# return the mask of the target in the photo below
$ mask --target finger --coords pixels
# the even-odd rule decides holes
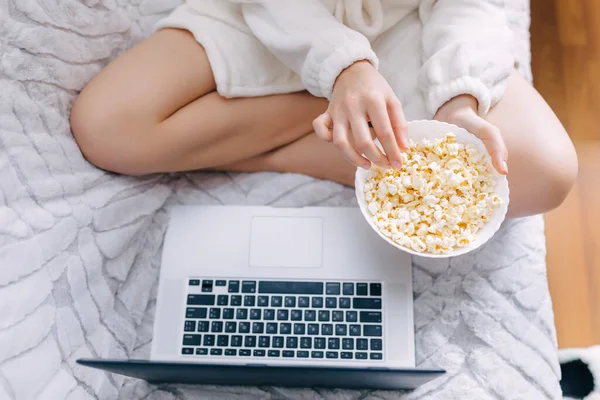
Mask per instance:
[[[386,105],[383,101],[380,103],[372,103],[372,106],[368,110],[370,120],[376,135],[383,147],[386,155],[389,161],[395,169],[400,169],[402,164],[401,153],[396,137],[394,133],[387,109]]]
[[[327,110],[326,112],[317,117],[313,122],[313,128],[317,136],[321,139],[330,143],[333,139],[333,124],[330,113]]]
[[[497,127],[478,116],[473,118],[469,118],[466,124],[463,124],[463,127],[472,133],[484,142],[486,148],[492,159],[492,164],[500,174],[508,174],[508,169],[507,162],[508,156],[508,152],[500,131]]]
[[[368,158],[372,162],[382,167],[389,168],[391,167],[390,162],[388,159],[375,144],[372,137],[365,117],[355,113],[355,117],[350,120],[351,127],[355,145],[357,150]]]
[[[350,142],[349,137],[348,125],[346,121],[337,119],[333,125],[333,143],[348,161],[356,166],[366,169],[371,168],[371,162],[357,152]]]
[[[408,140],[408,127],[406,119],[403,110],[402,106],[399,100],[395,97],[392,99],[388,100],[387,106],[387,110],[389,115],[389,119],[398,144],[402,151],[406,151],[409,149]]]

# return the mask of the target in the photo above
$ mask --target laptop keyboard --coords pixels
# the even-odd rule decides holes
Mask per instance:
[[[382,293],[381,282],[284,281],[262,280],[189,279],[181,355],[188,356],[228,357],[261,357],[275,359],[295,359],[354,360],[379,361],[384,360]]]

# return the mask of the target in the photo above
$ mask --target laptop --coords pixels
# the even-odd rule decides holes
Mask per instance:
[[[354,388],[411,389],[443,374],[442,370],[415,369],[411,257],[380,239],[365,221],[359,209],[318,207],[292,208],[228,206],[177,206],[172,209],[164,243],[150,360],[118,360],[80,359],[81,364],[155,382]]]

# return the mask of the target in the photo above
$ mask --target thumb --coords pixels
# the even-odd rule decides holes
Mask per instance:
[[[500,129],[477,115],[465,119],[467,120],[461,126],[483,141],[488,152],[492,159],[492,164],[499,173],[506,175],[508,172],[508,167],[507,163],[508,159],[508,152],[503,138]]]

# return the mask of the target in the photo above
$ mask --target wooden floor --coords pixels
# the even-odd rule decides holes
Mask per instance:
[[[579,178],[574,189],[564,204],[546,216],[546,226],[548,253],[548,272],[550,289],[553,300],[559,347],[576,347],[600,344],[600,0],[531,0],[532,14],[532,61],[534,84],[552,107],[567,129],[577,148],[580,166]]]

